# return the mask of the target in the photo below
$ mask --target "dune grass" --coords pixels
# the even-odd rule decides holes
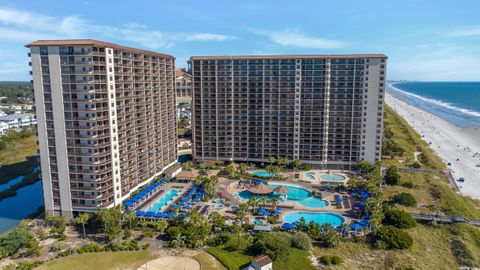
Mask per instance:
[[[412,127],[391,108],[387,105],[385,105],[385,113],[384,122],[385,126],[391,129],[394,135],[393,140],[406,151],[402,156],[398,156],[391,159],[383,160],[383,163],[387,165],[391,165],[399,167],[406,167],[408,161],[412,161],[415,159],[414,152],[421,152],[425,157],[425,162],[422,163],[422,167],[426,169],[444,169],[445,165],[441,158],[436,155],[428,145]]]
[[[66,269],[73,270],[96,269],[97,270],[130,269],[135,270],[149,260],[153,259],[153,256],[147,251],[136,251],[134,252],[111,252],[91,253],[76,255],[58,259],[42,265],[37,269],[42,270],[62,270]]]
[[[37,151],[36,136],[32,136],[34,135],[25,138],[21,138],[16,141],[11,141],[7,143],[5,149],[0,150],[0,163],[2,166],[0,170],[0,184],[7,182],[13,178],[22,175],[27,175],[31,173],[33,167],[38,166]]]

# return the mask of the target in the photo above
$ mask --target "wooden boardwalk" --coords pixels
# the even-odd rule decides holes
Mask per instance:
[[[428,214],[412,213],[411,216],[416,220],[420,222],[432,222],[434,221],[440,223],[452,224],[455,223],[467,223],[476,226],[480,227],[480,220],[476,220],[468,217],[455,215],[432,215]]]

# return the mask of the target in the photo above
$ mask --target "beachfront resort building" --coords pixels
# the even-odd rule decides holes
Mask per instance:
[[[176,72],[176,86],[177,98],[177,102],[190,102],[192,98],[192,75],[184,69],[176,69],[175,74]]]
[[[38,122],[38,135],[45,208],[48,213],[71,216],[72,212],[91,211],[119,204],[133,192],[176,163],[177,159],[176,129],[175,80],[175,60],[172,56],[94,40],[51,40],[29,43],[35,97],[35,104]]]
[[[270,157],[285,157],[291,160],[299,160],[317,167],[327,169],[353,169],[358,160],[377,161],[381,158],[381,152],[386,65],[387,56],[380,54],[360,54],[354,55],[231,56],[195,56],[190,59],[193,82],[193,154],[195,160],[223,160],[265,162]]]

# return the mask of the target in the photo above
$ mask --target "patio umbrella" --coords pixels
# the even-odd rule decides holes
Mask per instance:
[[[340,196],[339,195],[336,199],[336,202],[344,202],[344,199]]]
[[[261,183],[259,184],[249,188],[248,191],[251,193],[256,194],[260,194],[264,195],[267,194],[271,194],[274,190],[273,188],[265,184]]]
[[[330,185],[325,185],[324,188],[326,189],[330,189],[333,187]]]
[[[284,186],[280,186],[276,188],[275,189],[274,191],[278,193],[286,193],[288,192],[288,188]]]
[[[287,230],[292,230],[294,227],[294,225],[290,223],[284,223],[281,228]]]
[[[360,225],[356,223],[353,223],[349,225],[351,229],[356,230],[354,231],[358,231],[362,230],[362,226],[360,226]]]

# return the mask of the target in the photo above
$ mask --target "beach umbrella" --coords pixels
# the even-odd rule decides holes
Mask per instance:
[[[294,225],[290,223],[284,223],[281,228],[287,230],[292,230],[294,227]]]
[[[351,229],[356,230],[354,231],[358,231],[362,230],[362,226],[360,226],[360,225],[356,223],[353,223],[349,225]]]
[[[275,189],[274,191],[278,193],[286,193],[288,192],[288,188],[284,186],[280,186],[276,188]]]
[[[344,202],[344,200],[341,196],[337,196],[339,197],[336,197],[336,202],[340,202],[338,203]]]

